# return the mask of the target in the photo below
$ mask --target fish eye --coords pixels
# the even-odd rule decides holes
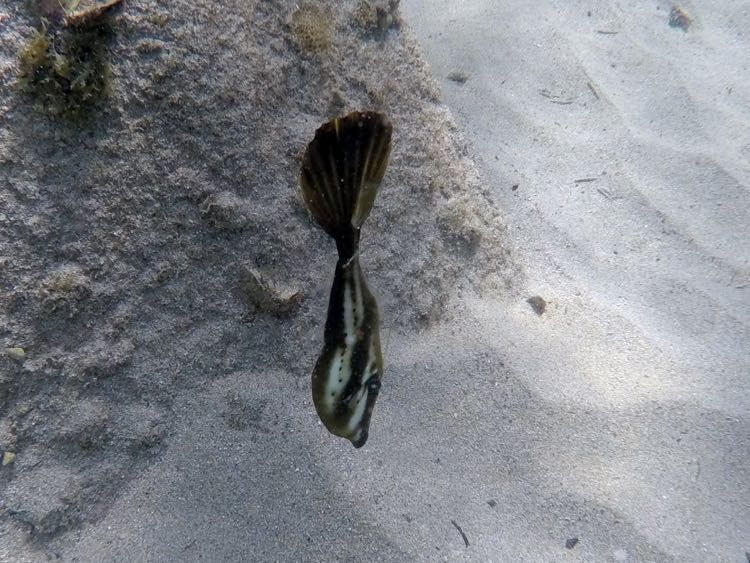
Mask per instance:
[[[368,382],[367,384],[368,390],[372,392],[376,392],[380,390],[381,384],[380,380],[376,378],[371,378]]]

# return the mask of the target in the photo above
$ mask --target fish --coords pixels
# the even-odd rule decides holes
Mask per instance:
[[[384,364],[380,341],[380,316],[377,302],[366,282],[359,260],[359,248],[361,228],[372,209],[386,170],[391,150],[392,124],[384,114],[364,110],[332,119],[318,128],[303,157],[300,175],[300,183],[302,198],[315,221],[335,241],[338,254],[324,331],[324,345],[312,372],[312,398],[318,416],[330,433],[349,440],[355,448],[362,448],[368,439],[370,423],[375,403],[380,393]]]

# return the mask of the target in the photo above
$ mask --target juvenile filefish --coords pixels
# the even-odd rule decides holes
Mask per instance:
[[[312,373],[312,396],[318,416],[331,433],[349,439],[357,449],[367,442],[372,411],[380,390],[383,371],[383,359],[380,346],[378,305],[366,284],[359,262],[360,228],[370,213],[387,166],[391,145],[392,125],[384,115],[373,112],[354,112],[345,117],[332,119],[317,130],[304,155],[300,178],[300,184],[304,201],[316,221],[336,242],[338,257],[329,303],[324,335],[324,346]]]

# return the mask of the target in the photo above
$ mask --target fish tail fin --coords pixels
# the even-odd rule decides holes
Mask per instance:
[[[341,258],[349,258],[356,253],[359,241],[359,230],[370,213],[387,166],[391,147],[392,125],[384,115],[376,112],[353,112],[342,118],[335,118],[323,125],[317,130],[304,155],[300,178],[300,183],[304,200],[317,223],[336,240]]]

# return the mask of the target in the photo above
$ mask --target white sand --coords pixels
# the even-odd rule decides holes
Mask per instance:
[[[514,306],[479,299],[468,304],[484,340],[506,358],[516,378],[543,406],[535,417],[546,430],[540,437],[525,429],[514,454],[525,459],[530,451],[548,452],[534,461],[538,482],[514,513],[519,520],[543,520],[548,492],[565,490],[583,502],[611,511],[664,555],[681,560],[741,561],[750,545],[750,150],[750,10],[745,2],[708,2],[686,6],[696,21],[687,33],[667,26],[670,2],[635,2],[620,6],[562,2],[484,1],[462,2],[413,0],[405,5],[456,118],[471,143],[509,225],[514,256],[524,267],[527,295],[541,294],[550,303],[546,315],[537,319],[520,300]],[[572,508],[568,532],[582,538],[574,553],[588,560],[601,560],[632,552],[627,540],[610,525],[606,541]],[[464,86],[445,79],[452,70],[469,75]],[[530,524],[529,535],[532,544],[549,531]],[[561,413],[550,425],[548,410]],[[518,474],[512,481],[518,487],[526,478]]]
[[[7,382],[22,375],[29,383],[13,387],[12,412],[0,424],[0,446],[13,439],[11,423],[18,425],[18,458],[1,476],[0,560],[38,561],[57,556],[69,561],[742,561],[750,547],[750,298],[748,223],[750,152],[749,11],[738,2],[688,6],[696,21],[687,33],[667,26],[668,4],[633,3],[613,9],[560,2],[404,0],[406,16],[415,28],[456,122],[434,97],[407,27],[381,45],[369,38],[342,37],[333,62],[295,56],[281,23],[294,4],[177,2],[163,29],[155,1],[126,11],[121,20],[113,126],[61,151],[55,125],[38,125],[43,151],[24,132],[39,119],[9,93],[0,98],[3,162],[9,162],[8,217],[31,227],[15,242],[1,239],[4,256],[41,257],[7,274],[15,285],[4,345],[32,341],[23,370],[6,361]],[[363,262],[385,318],[388,369],[366,447],[360,450],[325,433],[312,409],[307,372],[318,350],[333,259],[330,243],[291,202],[297,155],[332,101],[330,80],[342,91],[346,106],[383,105],[395,119],[398,142],[377,208],[364,230]],[[62,258],[92,269],[98,302],[76,304],[72,321],[32,316],[36,285],[61,261],[57,248],[31,235],[52,222],[47,231],[64,239]],[[307,296],[300,312],[288,319],[252,318],[233,294],[237,266],[255,260]],[[17,22],[0,36],[4,85],[9,83],[15,49],[24,29]],[[547,312],[538,317],[525,300],[536,294],[547,300]],[[470,212],[456,242],[450,229],[455,213]],[[229,201],[214,217],[199,202]],[[463,86],[444,78],[453,70],[469,75]],[[130,238],[110,238],[111,224],[123,225]],[[511,263],[497,240],[505,225]],[[152,204],[165,220],[154,220],[139,207]],[[35,406],[29,415],[17,414],[21,398]],[[117,259],[98,265],[100,246]],[[336,29],[352,32],[346,13]],[[74,222],[56,228],[58,214]],[[36,169],[56,163],[46,176]],[[94,362],[80,376],[80,362]]]

